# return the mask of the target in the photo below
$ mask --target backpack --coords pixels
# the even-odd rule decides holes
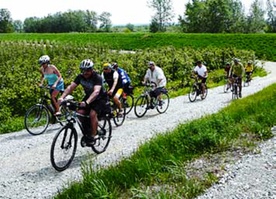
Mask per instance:
[[[131,80],[129,76],[125,70],[121,68],[118,68],[117,73],[118,71],[119,76],[121,77],[122,85],[124,85],[128,83],[130,84],[131,82]]]

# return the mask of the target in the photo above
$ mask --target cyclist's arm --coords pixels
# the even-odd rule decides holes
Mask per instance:
[[[110,90],[112,93],[115,89],[118,82],[119,77],[118,72],[115,71],[113,74],[113,84],[111,88],[110,89]]]
[[[39,86],[42,86],[44,81],[44,74],[42,70],[42,68],[40,68],[41,78],[40,77],[40,82]]]
[[[101,88],[101,86],[99,85],[95,85],[94,87],[94,91],[93,92],[88,98],[85,102],[86,105],[90,104],[92,102],[96,99],[100,92]]]

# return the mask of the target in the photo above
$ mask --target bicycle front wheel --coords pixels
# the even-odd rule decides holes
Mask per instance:
[[[97,133],[99,137],[98,138],[95,142],[95,144],[91,146],[92,150],[96,153],[99,154],[104,152],[108,146],[110,142],[112,132],[112,128],[111,123],[109,118],[105,117],[104,118],[100,118],[102,119],[98,121],[98,126]]]
[[[126,114],[130,113],[134,106],[134,99],[133,95],[127,95],[127,99],[123,102],[125,107],[126,107]]]
[[[170,99],[168,94],[167,93],[163,93],[162,95],[161,93],[161,101],[157,102],[158,103],[156,107],[157,111],[161,114],[166,112],[169,106]]]
[[[149,103],[147,98],[145,97],[147,96],[139,96],[136,101],[135,104],[134,110],[135,114],[138,118],[143,117],[146,113],[149,105],[148,105]]]
[[[63,127],[62,127],[58,133],[56,134],[54,138],[51,146],[50,157],[51,163],[54,168],[58,171],[63,171],[69,167],[74,158],[76,152],[77,146],[77,134],[76,129],[72,126],[74,125],[67,125]]]
[[[122,105],[123,113],[121,114],[119,114],[119,110],[120,109],[116,108],[116,113],[113,117],[113,120],[116,126],[120,126],[124,123],[126,114],[126,108],[123,106]]]
[[[234,84],[232,94],[232,98],[233,100],[238,99],[238,87],[239,86],[235,85]]]
[[[44,105],[40,104],[36,104],[29,109],[27,111],[24,118],[24,124],[26,129],[30,134],[35,135],[39,135],[45,132],[49,124],[50,120],[50,115],[48,110]]]
[[[190,91],[188,95],[190,102],[194,102],[196,100],[197,94],[197,88],[194,84],[192,87],[191,85]]]

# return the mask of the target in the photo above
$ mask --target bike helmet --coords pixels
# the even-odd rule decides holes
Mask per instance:
[[[248,64],[251,64],[254,63],[250,60],[249,59]]]
[[[103,69],[111,69],[112,67],[110,63],[104,63],[103,65]]]
[[[87,59],[83,60],[80,64],[79,68],[82,69],[93,69],[94,64],[90,59]]]
[[[49,64],[50,62],[50,57],[48,55],[44,55],[40,57],[38,61],[39,64],[41,65],[46,63]]]
[[[117,68],[118,68],[118,64],[115,62],[111,65],[112,69]]]
[[[238,62],[240,62],[240,59],[236,58],[234,58],[233,61],[237,63]]]

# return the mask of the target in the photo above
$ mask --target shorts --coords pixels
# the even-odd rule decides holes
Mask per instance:
[[[62,91],[63,93],[64,89],[64,81],[61,79],[58,83],[55,89],[55,90]],[[51,87],[54,85],[49,85],[47,86]],[[52,88],[51,90],[53,90]]]
[[[123,92],[123,88],[119,88],[119,89],[113,91],[112,96],[111,94],[112,99],[115,95],[118,99],[122,94]]]

